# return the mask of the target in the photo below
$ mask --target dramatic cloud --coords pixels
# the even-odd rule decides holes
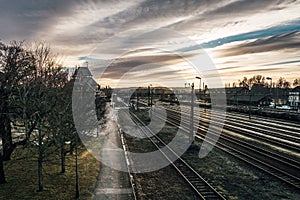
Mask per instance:
[[[253,41],[247,42],[241,43],[243,44],[236,45],[227,49],[223,49],[222,52],[225,52],[221,55],[224,57],[234,56],[238,55],[249,54],[265,52],[283,50],[288,51],[292,51],[294,48],[296,52],[300,50],[300,31],[294,31],[296,32],[292,32],[273,36],[265,38],[258,39]]]
[[[100,1],[88,0],[68,0],[64,1],[52,0],[37,0],[33,1],[19,0],[2,0],[0,10],[0,39],[6,43],[12,40],[41,41],[49,42],[54,50],[61,54],[65,59],[65,64],[71,67],[84,61],[94,59],[108,62],[121,54],[139,49],[158,48],[166,47],[175,51],[193,53],[203,47],[212,58],[220,72],[207,72],[207,76],[221,76],[224,82],[231,82],[246,74],[255,75],[255,73],[270,74],[274,77],[285,74],[287,79],[292,79],[299,75],[289,72],[299,67],[299,58],[300,2],[291,0],[224,0],[218,1],[200,0],[132,0],[128,1],[116,0],[109,1],[105,0]],[[136,54],[136,58],[126,61],[122,60],[109,74],[111,79],[115,79],[118,73],[125,73],[129,66],[153,63],[159,63],[166,66],[185,65],[172,56],[166,56],[157,51],[160,55],[156,56],[151,52],[142,51]],[[147,66],[153,68],[151,76],[158,79],[160,74],[171,79],[174,78],[161,66]],[[189,77],[194,77],[188,69],[177,69],[176,73]],[[138,38],[134,33],[140,30],[149,30]],[[178,33],[161,32],[161,28],[166,28]],[[144,80],[145,75],[136,74],[136,79]],[[100,71],[104,69],[94,66],[93,70]],[[142,39],[147,36],[147,40]]]
[[[91,65],[96,78],[115,79],[120,79],[124,74],[129,73],[135,78],[140,77],[138,78],[147,77],[153,79],[160,77],[165,77],[166,75],[177,74],[184,72],[188,68],[192,68],[191,66],[187,67],[183,67],[181,63],[185,63],[188,57],[186,54],[185,59],[179,55],[171,54],[160,54],[144,56],[127,56],[113,60],[109,62],[93,60],[89,60],[89,65]],[[181,64],[181,67],[176,67],[177,64]],[[192,54],[189,56],[193,56]],[[167,67],[172,66],[174,67]]]

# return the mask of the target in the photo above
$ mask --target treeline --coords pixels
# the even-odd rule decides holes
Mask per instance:
[[[61,159],[61,172],[65,173],[65,157],[68,152],[72,153],[76,143],[77,134],[74,123],[72,113],[72,94],[74,79],[70,79],[68,72],[59,61],[58,57],[52,53],[49,45],[42,43],[35,43],[29,47],[23,42],[14,42],[7,44],[0,42],[0,134],[2,141],[2,148],[0,154],[0,184],[6,183],[3,162],[10,160],[13,152],[20,146],[26,148],[35,147],[37,151],[36,155],[30,155],[37,158],[38,166],[38,185],[39,191],[43,191],[43,164],[49,154],[59,152]],[[16,127],[22,127],[22,133],[16,141],[14,138],[13,131]],[[66,149],[66,140],[70,143]]]
[[[263,76],[261,75],[254,75],[254,76],[249,78],[247,77],[243,77],[243,79],[236,81],[238,82],[233,82],[232,86],[235,87],[248,87],[254,84],[261,84],[267,86],[282,88],[289,88],[293,86],[296,87],[296,86],[300,86],[300,78],[296,78],[292,83],[288,81],[283,77],[281,77],[277,80],[273,80],[272,78]]]

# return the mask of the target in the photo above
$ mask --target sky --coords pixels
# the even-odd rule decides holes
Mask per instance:
[[[236,82],[245,76],[250,77],[258,74],[272,78],[274,82],[280,77],[284,77],[291,82],[296,78],[300,78],[300,1],[286,0],[161,0],[63,0],[0,0],[0,40],[4,42],[24,40],[29,43],[36,41],[44,41],[50,44],[54,52],[58,53],[66,66],[72,68],[76,65],[85,66],[87,61],[95,79],[102,85],[109,85],[116,87],[156,84],[160,85],[183,86],[187,83],[194,83],[198,87],[198,76],[211,87],[216,87],[222,84]]]

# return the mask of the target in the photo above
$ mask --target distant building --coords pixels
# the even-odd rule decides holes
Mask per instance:
[[[291,88],[271,88],[272,98],[272,102],[276,104],[274,105],[287,105],[289,100],[289,93],[291,90]]]
[[[261,84],[254,84],[251,89],[251,91],[246,87],[236,87],[218,88],[208,89],[209,94],[215,93],[218,94],[222,93],[226,93],[226,97],[228,105],[245,105],[268,106],[272,100],[271,97],[270,89],[265,86]]]
[[[297,87],[293,89],[293,90],[289,92],[289,103],[291,108],[294,109],[299,109],[300,107],[300,86],[297,86]]]
[[[81,84],[85,86],[85,91],[95,91],[97,90],[99,86],[97,82],[92,78],[92,75],[88,67],[78,67],[77,69],[76,67],[74,74],[72,75],[72,79],[73,81],[77,80],[79,84]]]

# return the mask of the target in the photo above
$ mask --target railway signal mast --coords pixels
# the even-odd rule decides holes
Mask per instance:
[[[271,99],[272,91],[272,78],[270,77],[265,78],[268,80],[270,80],[270,90],[269,92],[270,94],[269,93],[270,97]],[[269,103],[269,100],[268,101]]]
[[[191,106],[190,121],[190,144],[193,144],[194,142],[194,137],[195,139],[194,134],[194,83],[192,83],[191,86]]]

